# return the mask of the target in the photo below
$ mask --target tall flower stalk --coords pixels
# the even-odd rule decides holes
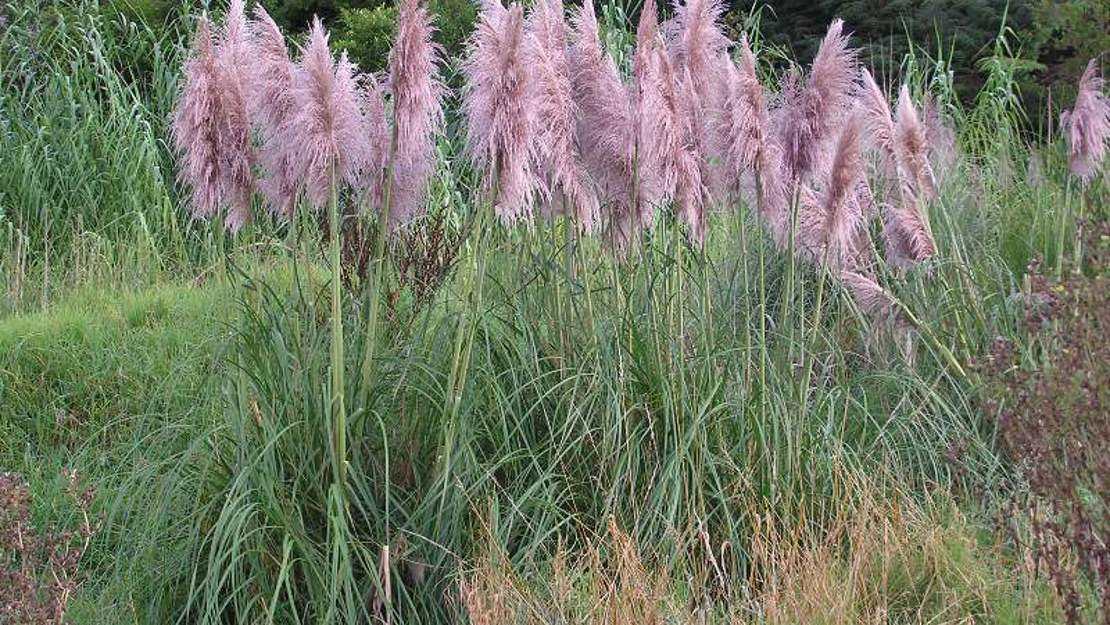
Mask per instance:
[[[343,54],[336,63],[329,48],[328,35],[317,17],[313,22],[294,83],[293,96],[298,109],[291,123],[293,144],[300,149],[299,168],[309,200],[318,208],[328,207],[332,292],[331,379],[335,479],[342,493],[346,488],[346,418],[344,372],[344,346],[342,312],[341,222],[338,198],[340,184],[357,184],[376,146],[369,146],[354,67]]]
[[[441,51],[433,40],[435,30],[430,15],[418,0],[404,0],[400,7],[396,36],[389,58],[389,85],[393,98],[394,121],[390,137],[373,259],[372,281],[367,293],[369,298],[369,312],[362,367],[362,388],[369,393],[377,340],[382,282],[386,266],[385,241],[388,232],[414,218],[424,209],[428,182],[434,169],[435,143],[443,123],[442,100],[445,90],[437,75],[437,66]],[[384,134],[384,109],[380,107],[381,98],[375,85],[371,85],[371,92],[368,96],[371,134]],[[380,120],[381,130],[377,132],[373,130],[376,120]]]

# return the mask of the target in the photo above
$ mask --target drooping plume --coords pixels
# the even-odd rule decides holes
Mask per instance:
[[[936,247],[931,231],[921,215],[918,200],[911,195],[902,206],[887,205],[883,207],[883,229],[882,233],[885,244],[885,256],[888,263],[895,267],[902,268],[925,261],[936,254]]]
[[[602,48],[592,0],[585,0],[576,18],[570,57],[574,97],[580,112],[577,128],[577,138],[587,165],[600,189],[602,202],[607,206],[610,238],[617,247],[623,245],[644,210],[636,189],[633,156],[635,149],[636,128],[631,98],[612,59]]]
[[[567,33],[562,0],[537,0],[529,21],[528,49],[529,65],[535,79],[537,118],[541,120],[536,137],[536,169],[544,179],[553,203],[559,195],[565,203],[577,226],[583,232],[592,231],[598,218],[598,201],[575,139],[576,125],[579,114],[575,103],[567,45]]]
[[[253,159],[251,140],[251,126],[247,99],[250,87],[247,72],[252,55],[243,0],[231,0],[216,48],[216,60],[220,78],[222,121],[220,136],[221,175],[224,196],[228,203],[228,212],[225,219],[225,225],[230,232],[235,233],[250,220],[250,201],[254,185],[252,169]]]
[[[799,251],[812,262],[823,263],[835,269],[854,268],[858,263],[863,250],[864,236],[864,209],[860,201],[860,184],[866,182],[860,146],[862,127],[860,114],[851,114],[840,130],[821,194],[803,193],[800,209],[798,239]]]
[[[441,52],[432,39],[435,31],[429,12],[416,0],[403,0],[400,5],[397,23],[397,35],[390,53],[389,66],[389,83],[393,98],[396,141],[394,156],[391,195],[390,220],[392,224],[404,223],[421,213],[428,180],[434,169],[435,141],[443,122],[442,101],[445,90],[438,78],[436,68]]]
[[[894,129],[894,152],[903,183],[913,195],[925,200],[932,199],[936,193],[931,165],[928,158],[929,150],[927,134],[912,101],[908,86],[903,85],[900,91],[896,111],[896,119]]]
[[[777,125],[781,133],[780,143],[784,150],[784,163],[788,179],[797,180],[813,173],[816,158],[836,133],[842,113],[850,108],[854,92],[854,82],[858,74],[858,50],[850,47],[848,34],[844,33],[844,22],[838,18],[832,22],[814,60],[804,86],[788,83],[784,91],[784,123]]]
[[[297,147],[290,144],[291,125],[296,107],[292,93],[295,67],[290,58],[284,37],[275,22],[262,6],[257,5],[251,25],[254,55],[254,73],[248,101],[252,118],[260,131],[262,142],[259,158],[266,176],[258,182],[271,212],[287,219],[291,217],[298,190],[298,176],[296,164]]]
[[[533,167],[533,154],[536,125],[531,68],[527,67],[524,45],[523,8],[515,2],[506,10],[498,0],[490,0],[483,3],[473,41],[473,49],[463,68],[469,87],[463,105],[467,121],[468,147],[471,159],[478,166],[486,169],[486,187],[496,189],[495,212],[506,223],[530,217],[532,199],[536,185]]]
[[[839,273],[840,280],[851,296],[857,307],[865,314],[878,320],[896,320],[898,316],[897,311],[897,304],[892,295],[877,282],[874,277],[862,272],[845,270]]]
[[[219,140],[222,115],[219,76],[216,64],[211,26],[206,16],[202,16],[199,21],[187,62],[184,69],[184,85],[173,115],[171,131],[173,140],[180,155],[179,180],[192,188],[192,213],[195,218],[209,218],[217,214],[222,202],[220,145]]]
[[[1069,145],[1069,165],[1072,173],[1086,183],[1096,176],[1101,168],[1107,151],[1107,143],[1110,139],[1110,100],[1102,93],[1103,81],[1099,73],[1098,58],[1090,60],[1081,78],[1075,104],[1072,110],[1061,115],[1061,124]]]
[[[308,43],[303,50],[301,64],[297,67],[292,94],[296,105],[296,111],[291,123],[291,143],[298,148],[297,164],[307,197],[318,208],[325,206],[334,190],[333,185],[358,183],[364,167],[373,160],[373,154],[384,146],[369,144],[367,128],[360,108],[361,100],[353,66],[344,53],[337,62],[333,57],[328,46],[328,35],[319,19],[315,17],[310,30]]]

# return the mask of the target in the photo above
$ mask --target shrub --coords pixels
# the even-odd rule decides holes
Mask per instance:
[[[381,6],[371,9],[365,8],[341,9],[339,35],[334,43],[338,48],[346,51],[354,62],[366,72],[379,72],[385,69],[395,29],[398,12],[396,6]]]
[[[31,520],[32,500],[28,484],[20,475],[0,473],[0,622],[16,625],[51,625],[63,622],[67,606],[78,587],[78,565],[88,546],[94,531],[89,515],[89,510],[94,494],[92,488],[80,489],[78,474],[70,472],[65,476],[68,482],[67,492],[81,520],[75,529],[46,528],[36,531]]]
[[[1076,271],[1064,279],[1046,278],[1035,264],[1030,270],[1026,322],[1033,335],[1033,352],[1024,362],[1014,342],[998,339],[989,358],[988,381],[993,389],[1002,449],[1016,467],[1022,486],[1007,504],[1007,518],[1006,527],[1017,542],[1030,549],[1061,598],[1069,624],[1095,621],[1090,611],[1100,611],[1102,619],[1110,618],[1110,490],[1110,458],[1101,445],[1110,438],[1110,344],[1104,338],[1110,323],[1110,285],[1107,281],[1110,244],[1110,224],[1104,223],[1092,233],[1087,244],[1090,276]],[[1029,360],[1039,361],[1039,366],[1026,365]]]

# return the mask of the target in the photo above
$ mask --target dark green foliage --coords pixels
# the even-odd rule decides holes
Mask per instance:
[[[333,41],[336,47],[347,51],[350,57],[364,72],[378,72],[385,71],[395,29],[398,11],[396,7],[383,5],[372,9],[362,8],[340,10],[338,34]]]
[[[875,67],[879,77],[894,77],[898,67],[883,67],[884,61],[898,63],[910,50],[910,41],[933,54],[950,57],[960,95],[967,100],[982,83],[974,63],[996,38],[1005,17],[1008,26],[1019,29],[1029,25],[1030,15],[1026,0],[894,0],[883,2],[864,0],[832,1],[775,0],[767,3],[762,24],[768,41],[793,50],[795,57],[804,63],[812,59],[830,21],[838,17],[845,20],[848,30],[854,33],[856,43],[864,48],[864,62]],[[744,2],[733,5],[733,11],[747,12],[753,3]]]

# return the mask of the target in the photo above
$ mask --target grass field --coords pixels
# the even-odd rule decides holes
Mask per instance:
[[[961,103],[945,88],[943,59],[895,59],[918,98],[929,92],[947,107],[959,151],[938,173],[938,195],[926,208],[937,256],[905,271],[881,265],[879,277],[911,324],[899,328],[864,312],[832,273],[783,253],[748,202],[739,199],[709,215],[705,246],[693,245],[669,210],[636,249],[619,258],[600,237],[572,237],[569,219],[539,219],[530,227],[507,228],[475,217],[491,210],[464,153],[462,123],[450,109],[428,195],[429,212],[385,248],[390,268],[378,290],[354,278],[339,290],[321,224],[306,206],[290,224],[262,216],[233,238],[188,215],[188,189],[178,185],[168,126],[193,25],[187,20],[157,30],[87,2],[57,2],[39,24],[33,10],[7,9],[0,48],[0,470],[27,482],[28,533],[89,525],[87,548],[75,564],[44,559],[29,575],[42,590],[25,596],[0,590],[0,606],[59,601],[73,623],[797,623],[1065,623],[1106,619],[1106,579],[1092,575],[1082,559],[1106,557],[1106,466],[1066,464],[1091,520],[1089,549],[1045,551],[1036,515],[1068,514],[1041,491],[1027,464],[1053,460],[1019,456],[997,416],[1013,403],[989,356],[1001,338],[1012,344],[1022,371],[1053,370],[1055,333],[1067,317],[1097,337],[1104,319],[1081,298],[1058,298],[1065,315],[1036,324],[1042,273],[1048,293],[1106,292],[1106,176],[1084,189],[1068,172],[1064,140],[1033,135],[1014,94],[1014,65],[1006,30],[982,63],[987,85],[975,102]],[[615,5],[599,11],[611,53],[627,58],[635,30]],[[1105,364],[1083,360],[1088,405],[1106,406]],[[0,532],[0,567],[8,575],[34,560]],[[86,511],[67,494],[67,470],[95,492]],[[12,526],[17,498],[0,491],[0,530]],[[1107,415],[1095,408],[1076,423],[1105,436]],[[343,395],[346,420],[337,433],[333,397]],[[334,328],[346,336],[337,379]],[[55,540],[79,545],[81,534]]]

